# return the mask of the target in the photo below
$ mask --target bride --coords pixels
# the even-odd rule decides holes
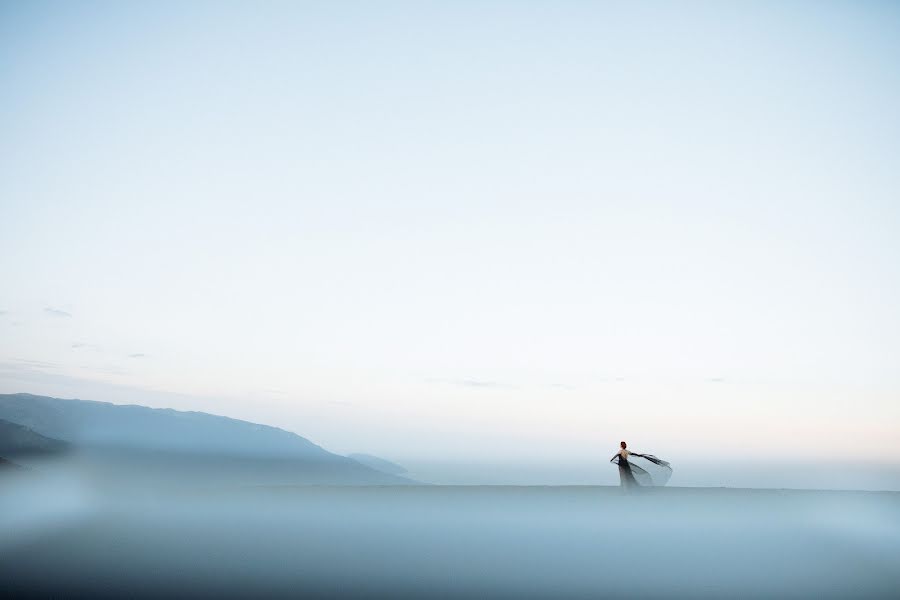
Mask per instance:
[[[618,465],[620,484],[625,491],[643,486],[664,486],[673,472],[669,463],[652,455],[635,453],[628,451],[626,441],[621,441],[619,450],[610,461]],[[634,458],[639,458],[647,461],[644,467],[640,466],[634,462]]]

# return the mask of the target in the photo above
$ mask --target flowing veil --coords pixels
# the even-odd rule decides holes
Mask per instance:
[[[630,453],[628,463],[632,474],[639,485],[647,487],[652,486],[664,486],[668,481],[672,474],[672,467],[668,462],[650,454],[642,454]],[[618,465],[621,458],[618,454],[611,462]]]

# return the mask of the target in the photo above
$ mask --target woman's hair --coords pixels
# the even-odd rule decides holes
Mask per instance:
[[[627,447],[627,445],[625,441],[621,441],[620,444],[620,445],[623,449]]]

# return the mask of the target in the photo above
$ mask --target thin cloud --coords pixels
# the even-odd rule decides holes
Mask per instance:
[[[82,342],[73,342],[70,347],[73,349],[82,349],[87,350],[100,351],[101,349],[99,345],[86,343]]]
[[[44,307],[44,313],[51,316],[58,317],[67,318],[71,318],[72,314],[66,311],[51,307]]]
[[[488,380],[483,380],[468,378],[463,379],[455,379],[451,380],[445,379],[429,379],[428,382],[454,385],[464,387],[476,389],[513,389],[517,387],[511,384]]]
[[[508,387],[508,385],[498,382],[492,381],[488,381],[469,379],[463,379],[452,383],[468,387],[485,388],[493,388]]]
[[[146,357],[146,354],[142,353],[133,353],[128,355],[129,358],[142,358]]]
[[[15,387],[24,392],[63,398],[79,398],[154,406],[164,405],[189,407],[197,407],[209,402],[208,398],[133,386],[108,381],[98,380],[94,377],[87,378],[64,374],[50,369],[59,366],[54,363],[14,359],[9,361],[0,360],[0,381],[6,389]]]
[[[568,390],[572,390],[576,389],[575,386],[569,385],[571,384],[559,383],[552,383],[547,385],[547,387],[558,389]]]
[[[81,365],[79,368],[86,371],[110,375],[115,375],[119,376],[124,375],[128,375],[130,372],[117,366],[113,365],[94,366],[90,365]]]
[[[4,363],[7,367],[14,368],[18,368],[28,370],[57,369],[61,367],[62,365],[58,363],[45,361],[17,358],[13,358],[11,363]]]

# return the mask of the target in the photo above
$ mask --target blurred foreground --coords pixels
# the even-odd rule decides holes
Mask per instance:
[[[87,486],[84,482],[16,473],[0,476],[0,577],[7,591],[18,595],[120,597],[169,595],[203,597],[327,596],[332,597],[631,597],[896,597],[900,588],[900,492],[834,492],[685,488],[651,489],[638,496],[624,496],[617,487],[493,487],[485,486],[184,488]]]

